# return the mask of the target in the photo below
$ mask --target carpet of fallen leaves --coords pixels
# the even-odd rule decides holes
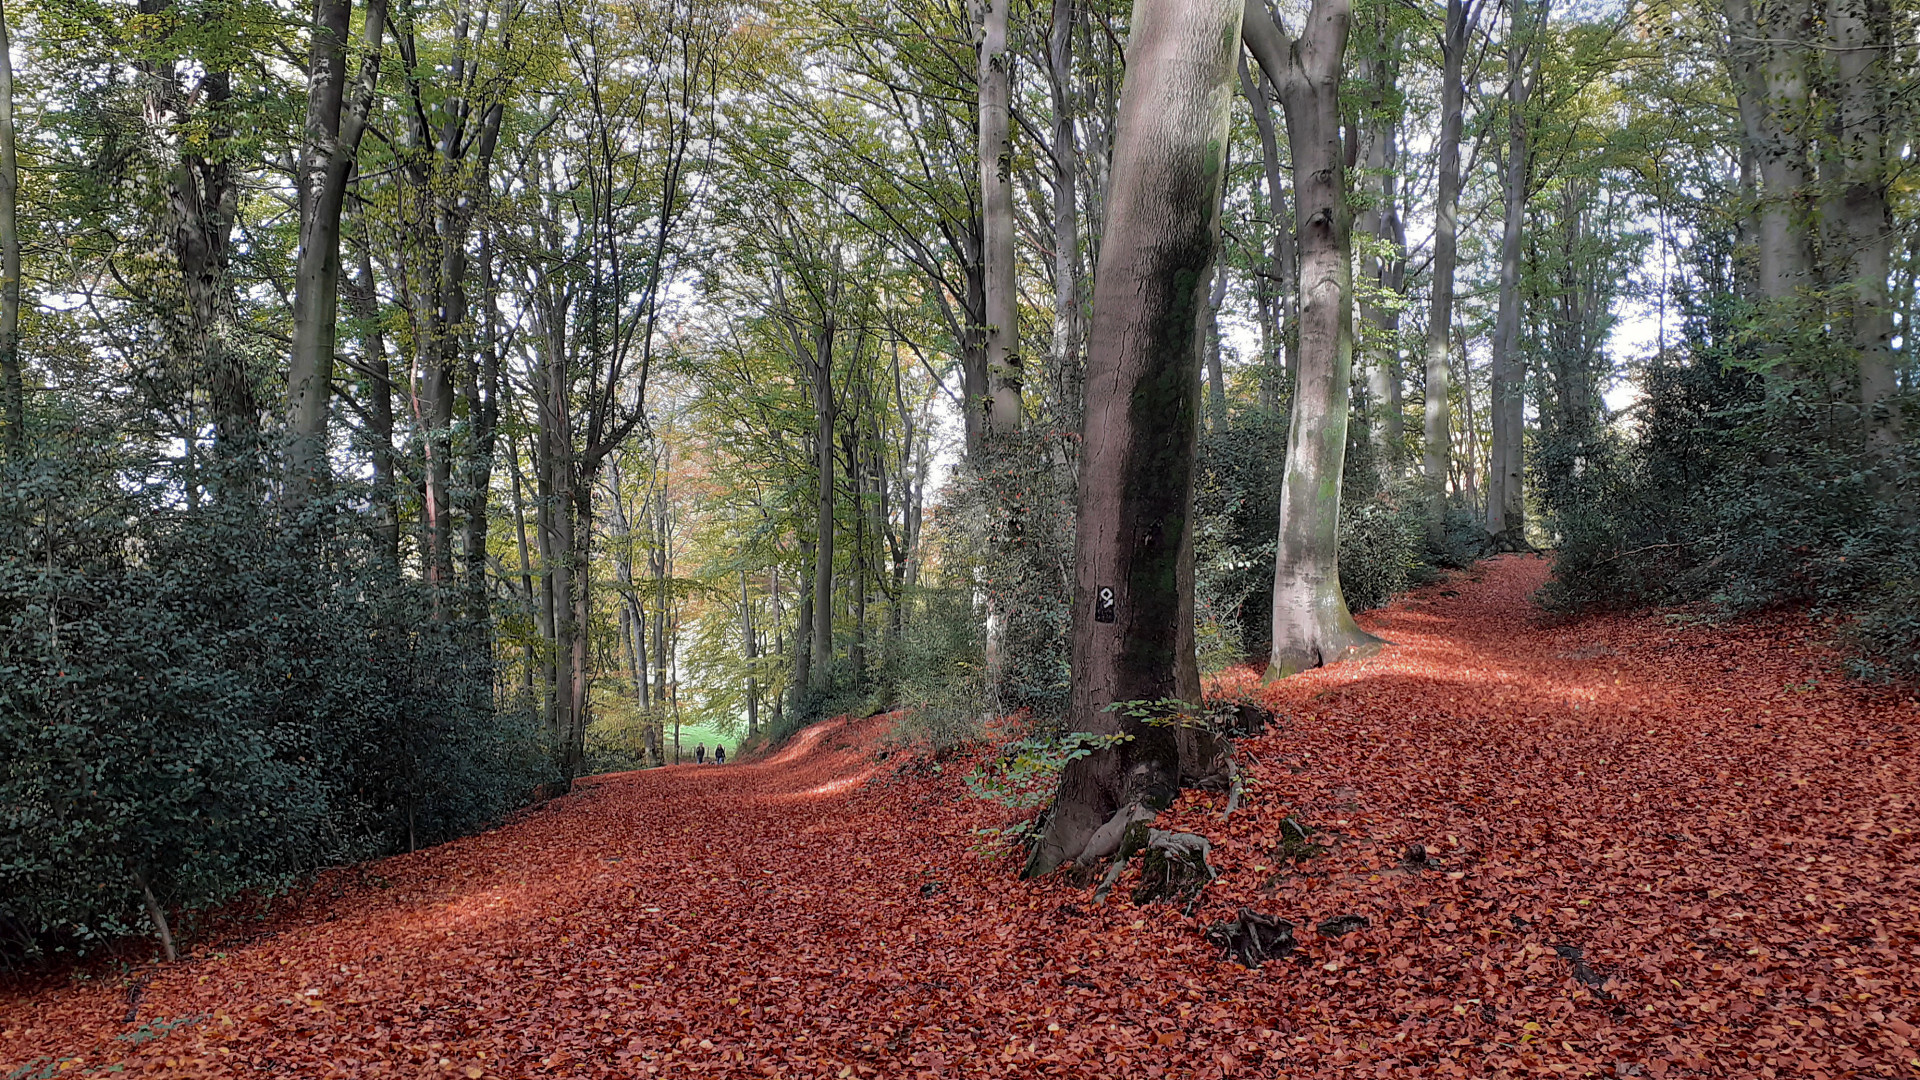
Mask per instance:
[[[1792,614],[1721,626],[1643,615],[1554,623],[1527,603],[1547,564],[1511,556],[1362,618],[1397,644],[1374,659],[1309,673],[1263,692],[1283,716],[1275,730],[1240,744],[1248,804],[1223,822],[1221,797],[1190,792],[1170,820],[1213,839],[1220,877],[1190,914],[1162,905],[1133,908],[1123,885],[1096,907],[1091,884],[1025,883],[974,830],[1006,823],[1006,811],[962,795],[967,756],[938,761],[886,748],[887,718],[815,726],[774,757],[747,764],[607,776],[487,834],[327,876],[250,939],[215,940],[175,966],[60,973],[0,990],[0,1076],[79,1075],[444,1077],[785,1076],[805,1077],[1920,1076],[1919,708],[1906,691],[1864,689],[1840,679],[1827,628]],[[1254,971],[1220,961],[1200,931],[1244,905],[1297,923],[1298,952]],[[1287,817],[1315,828],[1320,854],[1279,844]],[[1315,927],[1347,914],[1367,924],[1337,937]],[[1411,844],[1428,851],[1426,867],[1404,865]],[[1251,671],[1227,677],[1256,693]]]

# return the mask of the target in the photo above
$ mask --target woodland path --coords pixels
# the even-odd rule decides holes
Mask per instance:
[[[1005,811],[962,795],[969,760],[880,755],[885,719],[818,725],[765,761],[607,776],[485,835],[326,876],[242,940],[237,929],[178,964],[123,973],[107,965],[0,987],[0,1077],[106,1075],[114,1065],[163,1076],[554,1077],[643,1076],[1920,1076],[1920,709],[1906,693],[1843,684],[1822,627],[1796,615],[1711,627],[1640,614],[1555,624],[1527,603],[1547,564],[1510,556],[1361,619],[1397,644],[1375,659],[1298,676],[1267,692],[1284,721],[1243,745],[1249,805],[1223,823],[1217,796],[1186,795],[1173,821],[1214,838],[1222,875],[1193,914],[1127,903],[1124,886],[1095,908],[1090,885],[1020,883],[971,830],[1005,823]],[[1242,904],[1298,922],[1299,953],[1253,972],[1218,961],[1199,930]],[[1326,854],[1291,862],[1275,849],[1287,815],[1321,828]],[[1311,927],[1339,914],[1363,914],[1371,925],[1336,939]],[[1398,865],[1414,842],[1438,864],[1422,871]],[[130,978],[147,978],[129,1023]]]

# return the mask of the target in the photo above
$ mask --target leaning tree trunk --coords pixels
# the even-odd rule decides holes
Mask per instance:
[[[1122,807],[1164,807],[1176,795],[1183,768],[1179,733],[1107,708],[1119,702],[1196,701],[1200,691],[1192,641],[1192,478],[1198,430],[1201,327],[1209,270],[1215,257],[1229,109],[1242,5],[1234,0],[1137,0],[1118,121],[1103,243],[1096,277],[1087,374],[1073,607],[1070,726],[1078,731],[1133,737],[1068,764],[1048,824],[1025,869],[1031,877],[1083,856],[1096,831]]]
[[[1423,472],[1427,490],[1426,521],[1428,545],[1437,550],[1445,547],[1446,494],[1451,467],[1451,409],[1449,383],[1460,182],[1460,150],[1464,105],[1463,65],[1466,45],[1479,10],[1477,0],[1449,0],[1442,41],[1443,63],[1434,246],[1429,317],[1425,342],[1424,437]]]
[[[1277,679],[1317,666],[1377,650],[1382,641],[1359,628],[1341,593],[1337,564],[1341,482],[1346,446],[1352,355],[1352,302],[1351,219],[1346,190],[1339,93],[1350,14],[1349,0],[1316,0],[1299,41],[1291,41],[1258,0],[1247,0],[1246,37],[1251,50],[1280,92],[1287,119],[1297,205],[1300,266],[1299,359],[1281,501],[1272,613],[1273,641],[1267,679]]]

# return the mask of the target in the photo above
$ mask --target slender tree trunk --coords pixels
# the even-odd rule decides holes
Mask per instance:
[[[1479,10],[1479,0],[1449,0],[1442,40],[1443,60],[1435,233],[1429,318],[1425,342],[1424,436],[1423,473],[1427,488],[1426,520],[1428,544],[1435,550],[1444,549],[1448,481],[1451,471],[1452,442],[1449,373],[1452,351],[1452,332],[1460,183],[1460,146],[1464,116],[1464,56]]]
[[[398,572],[400,527],[397,457],[394,445],[395,430],[393,373],[380,320],[379,298],[368,244],[361,244],[357,254],[357,279],[346,292],[349,309],[361,326],[362,359],[368,374],[365,432],[373,474],[372,493],[375,547],[383,562],[391,571]]]
[[[831,688],[832,675],[834,562],[835,558],[835,427],[837,415],[832,386],[834,327],[830,313],[814,339],[814,377],[816,480],[815,558],[814,562],[810,642],[809,691],[822,692]]]
[[[754,671],[758,653],[751,597],[746,569],[741,570],[741,624],[743,652],[747,670],[745,694],[747,719],[747,739],[756,738],[759,728],[759,693],[757,681]]]
[[[1203,330],[1208,398],[1207,414],[1210,429],[1215,432],[1225,431],[1227,424],[1227,409],[1222,360],[1222,344],[1219,323],[1219,314],[1224,302],[1227,280],[1225,259],[1216,259],[1212,282],[1203,316]]]
[[[1200,689],[1193,649],[1192,503],[1206,283],[1216,252],[1229,110],[1242,4],[1232,0],[1138,0],[1134,12],[1090,333],[1073,604],[1070,730],[1131,735],[1132,740],[1069,763],[1046,828],[1025,870],[1033,876],[1083,856],[1094,833],[1122,806],[1164,807],[1172,801],[1186,766],[1178,732],[1106,709],[1111,703],[1178,699],[1197,703]],[[1191,750],[1210,754],[1213,748],[1188,739]]]
[[[1515,0],[1507,45],[1509,82],[1508,125],[1509,142],[1503,178],[1504,210],[1497,316],[1493,338],[1489,412],[1491,434],[1485,529],[1496,550],[1526,549],[1523,475],[1525,363],[1521,355],[1521,261],[1531,170],[1528,105],[1539,70],[1539,52],[1533,40],[1545,22],[1547,0],[1542,0],[1538,9],[1530,11],[1526,0]]]
[[[0,423],[5,425],[0,441],[9,456],[18,458],[25,444],[25,397],[20,345],[19,320],[22,269],[17,224],[18,175],[13,100],[13,78],[9,27],[4,4],[0,2]]]
[[[1368,288],[1360,306],[1370,414],[1369,425],[1382,477],[1396,480],[1404,471],[1404,421],[1400,389],[1399,299],[1404,283],[1404,235],[1397,204],[1398,126],[1397,86],[1401,37],[1381,18],[1376,26],[1375,57],[1370,60],[1366,152],[1367,186],[1370,190],[1361,230],[1377,242],[1362,258],[1362,277]]]
[[[1263,327],[1263,336],[1270,332],[1274,352],[1268,361],[1277,373],[1291,379],[1295,373],[1292,340],[1296,328],[1298,276],[1298,257],[1293,223],[1289,217],[1278,144],[1278,134],[1270,98],[1272,84],[1266,71],[1250,72],[1242,60],[1239,65],[1242,91],[1247,98],[1260,140],[1271,228],[1270,235],[1271,246],[1265,279],[1273,285],[1274,321]]]
[[[1281,497],[1273,608],[1272,654],[1266,676],[1269,680],[1377,650],[1381,641],[1358,628],[1341,593],[1337,564],[1341,485],[1345,453],[1352,357],[1352,260],[1339,94],[1350,15],[1349,0],[1316,0],[1299,41],[1291,41],[1258,0],[1248,0],[1246,39],[1255,56],[1279,90],[1285,109],[1298,206],[1300,267],[1299,363]]]
[[[286,469],[288,498],[297,506],[325,489],[330,476],[326,439],[333,372],[341,266],[340,250],[342,210],[373,101],[386,19],[387,0],[369,0],[364,15],[362,47],[366,51],[350,95],[347,86],[347,47],[352,0],[314,0],[307,102],[299,188],[300,242],[296,253],[293,310],[293,340],[288,366],[289,440]]]
[[[1051,160],[1053,175],[1054,315],[1052,349],[1060,406],[1066,416],[1077,419],[1081,411],[1082,368],[1079,362],[1080,314],[1079,209],[1077,199],[1077,142],[1073,101],[1073,30],[1078,0],[1052,0],[1048,45],[1048,73],[1052,107]]]

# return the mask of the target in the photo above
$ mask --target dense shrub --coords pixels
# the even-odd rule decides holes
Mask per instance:
[[[1650,368],[1635,427],[1603,429],[1582,440],[1543,440],[1530,466],[1557,546],[1554,578],[1540,597],[1551,608],[1565,610],[1691,602],[1728,616],[1787,603],[1809,603],[1817,613],[1841,618],[1865,673],[1920,676],[1920,516],[1914,512],[1913,446],[1867,454],[1856,415],[1835,397],[1830,385],[1841,380],[1822,349],[1761,358],[1736,313],[1724,301],[1695,315],[1686,353],[1664,357]]]
[[[445,614],[462,608],[371,560],[350,512],[320,512],[296,528],[277,528],[255,501],[181,506],[162,485],[140,485],[105,445],[75,441],[55,452],[12,465],[0,501],[0,624],[0,852],[0,923],[9,929],[12,956],[53,948],[84,949],[145,924],[138,876],[167,907],[200,907],[340,862],[407,848],[468,831],[521,801],[544,776],[548,762],[529,712],[496,704],[486,628]]]

